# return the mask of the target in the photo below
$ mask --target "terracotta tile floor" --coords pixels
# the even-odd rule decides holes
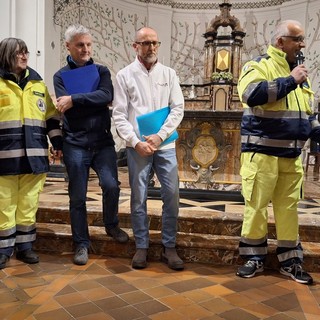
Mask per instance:
[[[135,270],[130,267],[130,259],[104,257],[90,254],[89,264],[83,266],[73,265],[71,253],[62,253],[58,255],[40,253],[40,263],[35,265],[27,265],[12,257],[6,269],[0,270],[0,320],[66,320],[70,319],[95,320],[106,320],[110,319],[123,320],[137,319],[172,320],[200,319],[205,320],[253,320],[257,319],[280,320],[318,320],[320,316],[320,275],[313,273],[315,284],[311,286],[301,285],[280,275],[277,271],[268,270],[251,279],[242,279],[235,276],[235,266],[225,267],[192,263],[187,263],[184,271],[176,272],[169,269],[162,262],[150,262],[147,269]],[[41,198],[41,203],[49,202],[55,204],[59,201],[67,205],[65,193],[66,182],[49,179]],[[310,175],[306,179],[306,195],[309,200],[316,203],[315,208],[303,208],[307,213],[320,218],[317,209],[320,197],[319,180]],[[90,186],[89,199],[88,205],[98,205],[101,200],[97,195],[97,186]],[[124,177],[125,173],[121,171],[123,193],[122,204],[127,204],[129,195]],[[52,191],[53,189],[63,191],[58,198]],[[242,208],[237,202],[234,206],[237,212]],[[159,205],[155,200],[153,205]],[[231,203],[227,210],[233,207]]]
[[[151,262],[146,270],[135,270],[131,268],[129,259],[116,259],[103,256],[91,255],[87,266],[76,266],[71,263],[72,254],[53,255],[40,253],[40,263],[36,265],[26,265],[12,258],[7,268],[0,271],[1,285],[0,319],[20,320],[61,320],[74,319],[93,320],[114,319],[118,320],[141,319],[177,320],[194,319],[212,320],[219,319],[242,320],[267,319],[272,320],[301,319],[314,320],[319,319],[320,288],[319,284],[320,278],[319,274],[313,274],[317,284],[310,286],[305,286],[284,278],[277,271],[268,271],[251,279],[241,279],[235,276],[233,267],[219,267],[194,263],[187,263],[185,271],[175,273],[160,262]]]

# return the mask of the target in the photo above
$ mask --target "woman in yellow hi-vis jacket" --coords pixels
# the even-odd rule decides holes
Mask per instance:
[[[319,124],[312,112],[313,94],[307,76],[307,68],[302,64],[297,63],[296,58],[301,49],[305,47],[303,30],[299,21],[287,20],[282,22],[277,26],[266,54],[246,63],[243,68],[238,85],[238,92],[244,108],[241,126],[241,160],[242,192],[245,202],[244,218],[239,246],[239,253],[246,263],[238,268],[237,275],[246,278],[254,277],[255,273],[263,271],[263,264],[267,254],[267,226],[268,218],[267,207],[272,201],[277,235],[277,256],[281,266],[280,273],[285,275],[300,283],[310,284],[314,281],[311,276],[302,269],[303,253],[298,232],[298,216],[297,207],[302,194],[303,174],[303,168],[300,156],[302,148],[309,137],[319,141]]]
[[[49,137],[54,149],[55,156],[61,157],[62,138],[59,115],[42,79],[36,71],[27,66],[29,54],[26,44],[23,40],[15,38],[6,38],[0,42],[0,187],[0,269],[4,268],[16,249],[16,258],[26,263],[37,263],[39,258],[32,248],[32,244],[36,238],[36,213],[38,208],[39,194],[43,187],[49,166],[48,159],[48,145],[47,136]]]

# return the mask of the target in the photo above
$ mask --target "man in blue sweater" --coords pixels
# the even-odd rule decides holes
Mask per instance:
[[[97,173],[103,194],[103,220],[107,234],[111,236],[120,243],[126,243],[129,239],[128,235],[118,227],[118,206],[120,190],[119,186],[116,160],[117,160],[111,128],[111,122],[108,105],[113,101],[113,86],[108,68],[94,63],[91,57],[92,49],[92,37],[88,29],[81,25],[72,25],[67,29],[65,34],[66,46],[70,54],[67,58],[67,65],[58,71],[54,76],[54,84],[57,101],[57,108],[63,115],[63,149],[64,159],[69,179],[70,216],[73,240],[75,247],[74,264],[83,265],[87,263],[90,241],[87,221],[86,200],[87,189],[90,167]],[[83,88],[73,86],[78,76],[78,72],[83,70],[84,76],[81,81],[88,82],[89,77],[93,83],[86,83],[89,92],[84,92]],[[87,68],[81,70],[78,68]]]

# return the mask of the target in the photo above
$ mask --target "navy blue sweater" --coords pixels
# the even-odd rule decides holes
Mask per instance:
[[[111,119],[108,106],[113,101],[113,87],[110,72],[107,67],[101,65],[95,64],[100,76],[100,81],[96,90],[89,93],[81,93],[71,94],[73,106],[64,113],[63,122],[63,137],[65,142],[85,148],[100,148],[106,146],[113,146],[114,142],[111,131]],[[68,64],[55,73],[53,78],[56,97],[66,96],[70,95],[65,88],[61,74],[62,72],[77,68],[76,64],[72,60],[68,55],[67,60]],[[93,64],[92,58],[86,65]]]

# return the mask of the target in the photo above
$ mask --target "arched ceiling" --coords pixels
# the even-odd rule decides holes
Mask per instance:
[[[136,0],[137,2],[158,4],[163,5],[170,6],[177,9],[184,9],[191,10],[189,9],[198,10],[203,10],[218,9],[220,4],[225,3],[223,2],[232,4],[232,9],[239,9],[258,8],[262,8],[282,5],[283,4],[293,0]]]

